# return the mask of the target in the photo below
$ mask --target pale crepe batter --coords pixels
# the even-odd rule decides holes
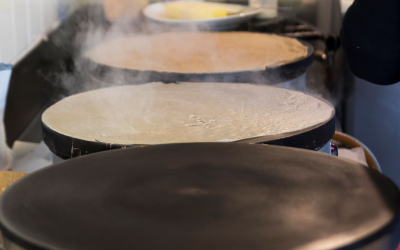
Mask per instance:
[[[188,73],[210,73],[255,70],[262,70],[268,67],[277,66],[296,61],[307,56],[307,48],[295,39],[274,35],[245,32],[217,32],[213,33],[165,33],[145,36],[121,37],[102,43],[86,53],[86,57],[97,63],[120,68],[136,70],[149,70],[161,72]]]
[[[75,138],[91,141],[98,141],[108,143],[131,144],[158,144],[167,143],[232,141],[296,131],[325,122],[330,119],[334,111],[332,106],[319,99],[302,92],[268,86],[248,84],[216,83],[181,83],[177,84],[147,83],[149,84],[114,87],[101,89],[82,93],[68,97],[53,105],[44,112],[42,120],[49,128],[59,133]]]

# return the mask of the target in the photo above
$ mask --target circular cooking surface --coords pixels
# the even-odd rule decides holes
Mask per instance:
[[[399,193],[397,187],[383,175],[360,164],[317,152],[283,147],[241,144],[205,143],[201,144],[174,144],[115,150],[73,159],[32,173],[7,189],[0,198],[0,225],[5,236],[29,249],[72,249],[76,250],[127,249],[269,249],[273,250],[290,249],[338,249],[345,246],[351,250],[375,240],[382,233],[390,232],[396,226],[399,207]]]
[[[263,70],[267,67],[274,67],[293,62],[307,57],[307,47],[295,39],[281,36],[248,32],[202,32],[194,33],[180,32],[178,33],[163,33],[152,35],[144,35],[115,38],[97,45],[85,54],[87,58],[99,64],[119,68],[134,70],[179,73],[209,73],[232,72],[255,70]]]
[[[331,119],[334,113],[333,107],[325,101],[302,92],[279,88],[246,84],[212,83],[186,83],[174,84],[150,83],[148,84],[124,86],[95,90],[71,96],[66,98],[47,109],[42,116],[43,123],[50,129],[63,135],[88,141],[97,142],[123,144],[160,144],[167,143],[200,142],[235,141],[257,137],[274,135],[298,131],[323,123]]]

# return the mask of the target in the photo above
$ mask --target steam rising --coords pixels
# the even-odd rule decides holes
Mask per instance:
[[[63,97],[78,93],[95,89],[132,84],[139,84],[156,81],[170,82],[175,80],[165,79],[163,75],[156,75],[152,72],[139,72],[134,73],[123,70],[105,70],[95,64],[88,64],[85,54],[88,50],[101,43],[120,37],[154,34],[165,32],[179,32],[183,31],[200,32],[199,28],[195,26],[177,27],[170,27],[144,21],[143,19],[136,19],[132,20],[124,19],[116,20],[111,23],[105,20],[104,14],[101,6],[88,6],[77,11],[73,16],[74,21],[70,28],[78,30],[74,37],[70,50],[73,51],[73,70],[68,70],[64,66],[65,72],[59,75],[57,83],[64,93]],[[282,75],[294,73],[292,72],[272,72],[267,75],[255,74],[250,75],[246,74],[227,74],[219,77],[217,80],[225,82],[251,82],[261,84],[266,82],[266,78],[280,84],[280,86],[298,89],[305,90],[305,75],[293,81],[285,83],[282,79]],[[100,91],[98,100],[104,104],[116,107],[115,112],[107,113],[107,119],[123,121],[125,118],[119,117],[118,108],[122,107],[115,103],[119,99],[111,98],[107,95],[107,91]],[[147,91],[146,98],[137,98],[141,103],[135,106],[141,108],[140,114],[156,113],[157,111],[153,104],[151,91]],[[216,82],[215,76],[209,75],[199,75],[189,80],[204,82]],[[143,50],[152,51],[151,43],[142,42]],[[70,35],[68,32],[65,34],[61,34],[58,40],[69,39]],[[198,123],[196,114],[189,114],[191,115],[188,119]],[[200,31],[211,31],[211,27],[208,28],[203,26]],[[149,60],[143,62],[150,65],[153,61]],[[187,46],[186,41],[177,41]],[[212,57],[215,61],[219,58]],[[242,103],[242,107],[248,104]]]
[[[176,76],[171,76],[161,75],[151,72],[129,72],[122,70],[105,70],[98,65],[94,64],[88,64],[85,55],[87,51],[99,44],[121,37],[141,36],[166,32],[176,32],[187,31],[191,32],[206,31],[211,31],[213,27],[190,25],[192,26],[168,26],[144,20],[143,18],[127,19],[125,15],[122,19],[116,19],[112,22],[106,21],[102,6],[91,5],[79,8],[71,17],[72,21],[67,28],[67,33],[55,38],[62,44],[63,40],[71,39],[71,30],[77,30],[69,50],[73,52],[73,69],[68,71],[66,66],[64,69],[66,71],[59,75],[56,82],[63,90],[66,96],[88,90],[106,87],[123,85],[128,84],[137,84],[155,81],[172,82],[177,81]],[[285,82],[285,79],[281,77],[294,72],[280,72],[272,71],[265,74],[229,74],[214,76],[216,75],[201,75],[191,76],[190,79],[186,76],[177,80],[184,81],[213,82],[217,81],[230,82],[249,82],[262,84],[268,82],[278,83]],[[150,51],[153,49],[151,43],[144,42],[142,46],[143,51]],[[305,86],[300,86],[296,83],[290,87],[305,90]],[[219,59],[215,57],[215,53],[211,53],[210,56],[216,64]],[[180,43],[184,46],[190,46],[184,41],[180,41],[177,39],[176,43]],[[143,63],[151,65],[151,60],[144,60]],[[290,85],[284,84],[285,88]]]

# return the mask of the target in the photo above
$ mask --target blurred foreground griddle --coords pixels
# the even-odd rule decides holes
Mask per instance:
[[[101,250],[117,249],[196,249],[269,250],[295,249],[378,250],[394,249],[398,243],[398,226],[400,193],[395,184],[379,172],[357,163],[317,152],[286,147],[225,143],[184,143],[115,150],[72,159],[31,174],[7,189],[2,195],[0,201],[0,226],[7,243],[13,246],[17,244],[28,250],[45,249]]]

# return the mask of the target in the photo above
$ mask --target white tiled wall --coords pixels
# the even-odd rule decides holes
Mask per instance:
[[[0,0],[0,63],[12,63],[28,51],[30,47],[34,46],[43,34],[45,34],[55,26],[58,22],[57,11],[58,13],[58,4],[59,0]]]

